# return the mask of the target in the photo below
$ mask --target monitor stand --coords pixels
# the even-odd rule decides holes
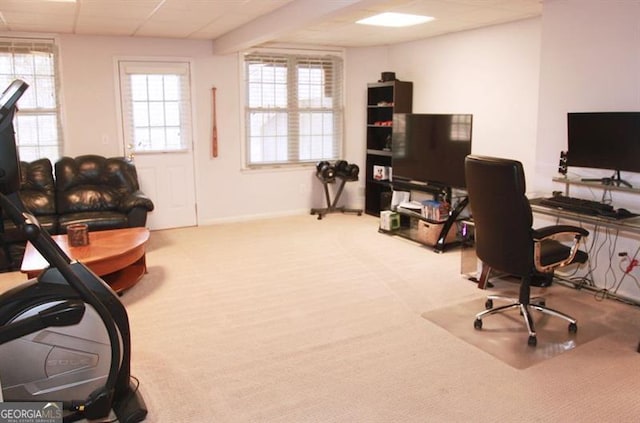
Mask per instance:
[[[582,178],[581,181],[588,182],[599,182],[605,185],[612,185],[619,186],[623,185],[629,188],[633,188],[631,184],[621,178],[620,172],[618,169],[611,177],[607,178],[608,177],[600,178]]]

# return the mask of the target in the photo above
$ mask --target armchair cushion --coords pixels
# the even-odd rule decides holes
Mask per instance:
[[[51,233],[56,233],[58,229],[58,221],[56,213],[55,192],[55,186],[51,163],[49,159],[44,158],[31,162],[20,162],[21,174],[21,187],[19,193],[20,198],[25,206],[33,215],[37,217],[42,227]],[[4,231],[3,238],[5,242],[21,241],[25,239],[22,234],[18,232],[13,221],[6,216],[3,211],[3,219]]]
[[[52,166],[49,159],[44,158],[31,162],[21,162],[21,187],[19,193],[20,198],[27,209],[36,216],[49,215],[55,215],[56,211],[55,196],[55,183],[53,177]]]
[[[74,158],[66,157],[59,160],[55,166],[57,211],[59,215],[60,231],[65,232],[68,225],[75,223],[88,223],[90,230],[96,230],[136,226],[144,226],[146,219],[146,212],[153,210],[153,202],[140,191],[135,166],[121,158],[107,158],[95,155],[85,155]],[[134,221],[129,220],[130,215],[135,217]],[[141,222],[139,216],[145,216]],[[142,212],[135,210],[141,208]]]

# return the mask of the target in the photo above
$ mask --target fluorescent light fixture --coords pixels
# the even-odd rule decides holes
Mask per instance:
[[[403,27],[417,25],[434,20],[434,18],[429,16],[399,13],[389,12],[379,14],[357,21],[356,23],[376,26],[397,27]]]

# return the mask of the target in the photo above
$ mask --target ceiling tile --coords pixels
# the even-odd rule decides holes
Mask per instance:
[[[129,36],[133,35],[140,24],[138,20],[132,19],[118,19],[116,23],[113,20],[100,17],[86,16],[82,16],[77,20],[74,32],[77,34],[92,35],[124,35]]]
[[[80,4],[80,16],[89,16],[109,18],[144,19],[150,16],[157,7],[162,4],[162,0],[82,0]]]

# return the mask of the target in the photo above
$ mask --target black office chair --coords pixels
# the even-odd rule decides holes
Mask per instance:
[[[532,229],[533,217],[529,202],[525,194],[525,178],[522,164],[514,160],[470,155],[465,158],[465,169],[470,208],[475,227],[475,245],[477,257],[484,263],[479,287],[483,287],[491,269],[521,278],[519,298],[506,305],[494,308],[491,300],[504,297],[490,296],[485,305],[487,310],[477,314],[474,324],[475,329],[481,329],[484,317],[515,308],[519,309],[529,332],[528,344],[534,346],[538,343],[530,308],[564,319],[569,322],[569,332],[574,333],[578,330],[575,318],[546,307],[543,299],[531,299],[530,290],[533,280],[540,279],[540,275],[549,275],[558,267],[576,263],[585,263],[589,255],[578,249],[580,238],[589,234],[584,228],[566,225],[550,226],[538,229]],[[571,246],[561,242],[562,237],[573,237]]]

